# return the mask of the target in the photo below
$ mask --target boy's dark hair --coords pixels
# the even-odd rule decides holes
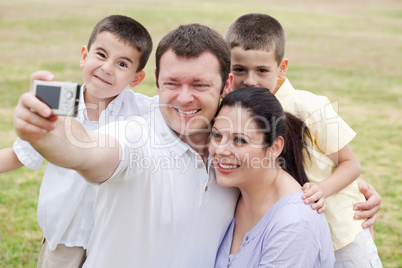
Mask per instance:
[[[229,26],[226,36],[226,40],[230,48],[237,47],[241,47],[246,50],[273,50],[275,54],[275,58],[279,66],[284,56],[286,39],[286,34],[280,23],[274,18],[265,14],[249,13],[238,18]]]
[[[169,33],[161,39],[156,51],[156,84],[159,88],[158,81],[160,66],[160,61],[163,54],[171,49],[175,53],[177,57],[186,58],[196,58],[205,52],[209,52],[213,54],[217,57],[220,67],[220,71],[223,83],[222,90],[230,72],[230,50],[224,38],[216,31],[206,26],[198,24],[191,24],[187,25],[182,25]]]
[[[138,65],[137,72],[143,70],[147,62],[152,51],[152,39],[149,33],[144,26],[135,20],[129,17],[121,15],[111,15],[99,21],[94,28],[89,39],[87,47],[89,51],[92,44],[95,40],[98,34],[105,31],[113,34],[120,40],[130,45],[138,50],[141,54]]]
[[[304,122],[292,114],[284,112],[282,107],[278,100],[268,89],[264,88],[249,87],[236,90],[226,95],[221,104],[220,109],[225,106],[232,107],[237,106],[247,110],[251,119],[253,120],[263,135],[264,148],[270,148],[278,136],[282,136],[286,144],[277,160],[282,169],[289,173],[301,185],[309,181],[305,172],[304,165],[303,150],[308,154],[306,141],[311,139],[310,133]]]

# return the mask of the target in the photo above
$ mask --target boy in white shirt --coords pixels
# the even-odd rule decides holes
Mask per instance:
[[[152,99],[141,94],[135,93],[131,90],[124,90],[128,86],[133,88],[140,84],[145,76],[144,68],[152,50],[152,40],[150,34],[140,23],[129,17],[118,15],[111,15],[98,22],[92,32],[87,45],[82,47],[81,51],[80,66],[83,70],[83,76],[84,84],[81,89],[80,101],[76,120],[80,122],[86,129],[94,131],[104,125],[114,121],[123,120],[132,115],[141,115],[149,113]],[[44,240],[38,262],[38,267],[81,267],[86,257],[85,251],[94,225],[93,206],[95,195],[95,186],[86,182],[76,171],[57,166],[49,162],[46,168],[39,195],[38,208],[38,221],[44,236]],[[32,169],[40,168],[43,163],[43,158],[28,142],[18,139],[12,148],[7,148],[0,151],[1,159],[7,159],[7,165],[0,169],[1,173],[24,165]],[[48,72],[48,80],[52,80],[54,76]]]

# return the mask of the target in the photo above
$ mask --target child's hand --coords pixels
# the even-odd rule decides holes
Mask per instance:
[[[324,212],[326,210],[325,199],[324,193],[317,184],[313,183],[305,183],[302,188],[304,192],[303,196],[302,197],[303,199],[305,204],[311,204],[309,203],[316,202],[312,206],[311,205],[312,209],[317,209],[317,212],[320,213]]]

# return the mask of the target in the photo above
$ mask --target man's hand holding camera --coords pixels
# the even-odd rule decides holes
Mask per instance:
[[[20,138],[29,142],[36,142],[47,133],[55,128],[55,121],[57,120],[57,116],[53,116],[53,112],[51,108],[33,95],[31,91],[22,95],[17,104],[14,115],[14,125],[16,133]],[[54,79],[54,75],[46,71],[39,71],[31,75],[31,86],[34,80],[38,79],[46,81],[50,81]]]
[[[31,92],[22,95],[15,110],[14,119],[14,126],[18,136],[24,140],[31,142],[36,142],[47,133],[55,128],[55,123],[58,119],[57,115],[76,116],[78,104],[80,87],[77,83],[61,82],[53,82],[54,75],[46,71],[40,71],[31,74]]]

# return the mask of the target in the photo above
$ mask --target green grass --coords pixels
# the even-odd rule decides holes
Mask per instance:
[[[382,206],[375,228],[376,244],[385,267],[402,267],[402,216],[400,212],[402,205],[402,186],[401,182],[402,166],[402,77],[402,6],[395,0],[371,1],[346,1],[326,2],[309,0],[305,1],[266,1],[260,0],[236,1],[134,0],[96,1],[61,0],[57,1],[43,0],[16,0],[0,2],[0,48],[2,52],[0,59],[0,148],[12,146],[16,137],[12,125],[13,111],[20,95],[29,90],[29,77],[32,72],[42,69],[50,70],[56,75],[56,79],[83,82],[79,61],[81,46],[86,44],[91,31],[97,21],[110,14],[122,14],[134,17],[148,28],[153,38],[155,49],[161,37],[181,24],[196,22],[211,26],[223,34],[230,23],[240,15],[250,12],[262,12],[275,16],[287,30],[287,56],[290,62],[287,76],[295,87],[328,96],[332,101],[338,101],[340,114],[354,129],[359,135],[350,144],[363,165],[363,177],[374,185],[382,197]],[[36,218],[36,209],[39,190],[44,168],[33,171],[26,168],[21,169],[0,175],[0,267],[35,267],[42,237]],[[153,54],[146,68],[147,75],[145,81],[135,90],[148,95],[155,95],[154,68]]]

